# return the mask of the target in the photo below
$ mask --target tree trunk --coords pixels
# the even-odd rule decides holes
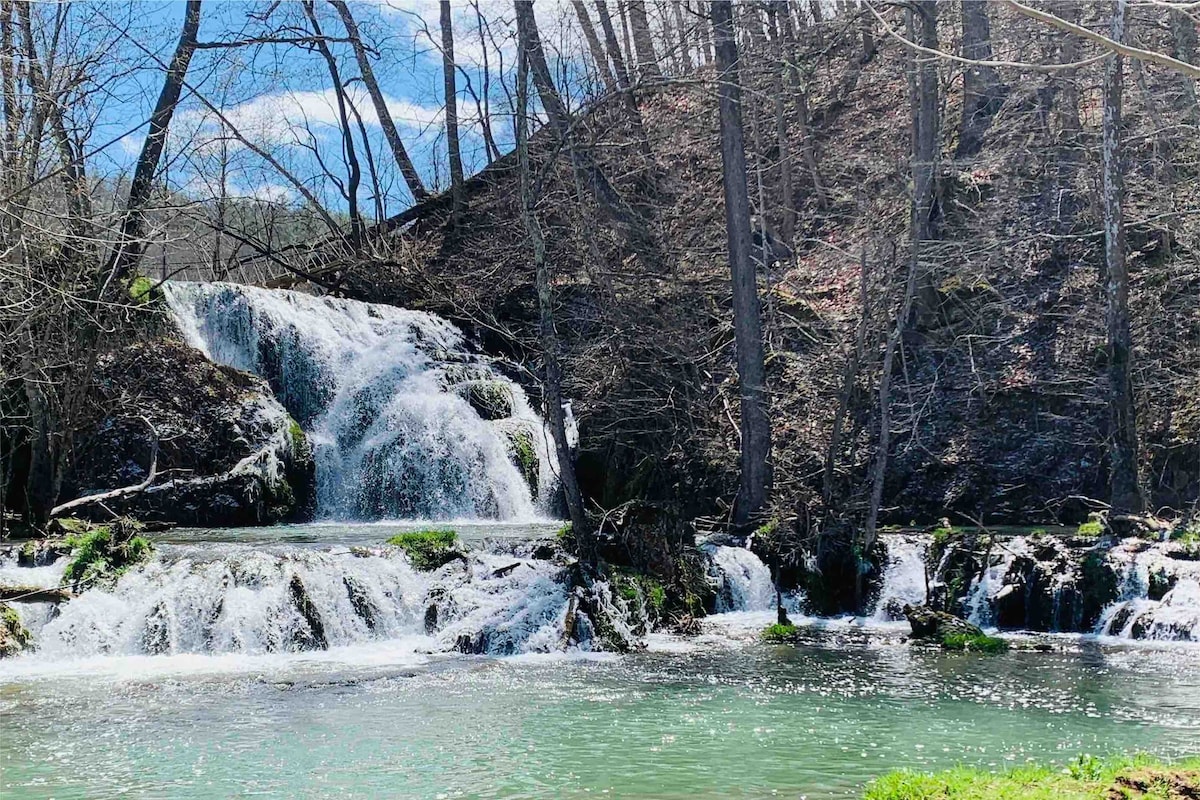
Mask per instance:
[[[630,89],[631,83],[625,60],[609,13],[607,0],[596,0],[596,6],[602,30],[604,34],[606,46],[612,60],[617,85],[620,90],[626,91]]]
[[[790,89],[795,99],[801,146],[802,156],[813,186],[813,192],[818,204],[823,209],[826,205],[825,191],[820,173],[811,130],[806,92],[803,83],[798,60],[798,44],[790,13],[785,2],[777,8],[777,16],[785,50],[786,70]]]
[[[654,81],[663,79],[663,75],[658,64],[654,48],[644,0],[628,0],[628,13],[637,59],[638,75],[644,81]]]
[[[1005,91],[995,67],[969,63],[965,69],[963,83],[963,105],[956,158],[972,157],[981,149],[986,132],[1003,102]],[[986,0],[961,0],[962,57],[978,61],[993,61],[991,42],[989,10]]]
[[[566,145],[574,167],[583,174],[585,183],[605,214],[614,222],[640,235],[640,223],[636,215],[608,180],[587,151],[573,136],[571,122],[555,85],[547,63],[534,16],[532,0],[514,0],[518,33],[519,49],[525,54],[528,68],[551,127]]]
[[[1060,127],[1064,141],[1073,143],[1081,130],[1079,91],[1076,71],[1072,70],[1062,76],[1057,107]],[[1082,58],[1080,42],[1077,37],[1069,35],[1061,38],[1061,44],[1059,62],[1065,64],[1078,62]],[[1055,9],[1064,20],[1074,24],[1079,23],[1081,6],[1074,0],[1061,0],[1059,7]]]
[[[403,176],[410,191],[417,202],[424,200],[428,194],[401,140],[376,79],[360,35],[358,27],[348,6],[344,0],[331,0],[332,4],[338,12],[349,36],[362,79],[374,106],[382,130],[392,152],[395,161]]]
[[[558,359],[558,345],[553,316],[553,299],[545,243],[535,211],[536,201],[534,195],[528,147],[528,73],[530,49],[526,46],[521,46],[518,55],[516,140],[520,176],[521,216],[530,240],[536,276],[539,319],[539,335],[544,367],[544,389],[545,409],[559,467],[559,473],[581,561],[587,565],[595,564],[595,547],[584,509],[567,435],[561,383],[561,369]]]
[[[1172,36],[1172,57],[1191,64],[1197,64],[1197,24],[1192,17],[1182,9],[1176,8],[1169,11]],[[1185,112],[1187,121],[1191,124],[1200,124],[1200,102],[1197,97],[1196,80],[1186,75],[1179,75],[1180,91],[1178,106]]]
[[[772,73],[772,92],[774,96],[774,107],[776,142],[779,152],[779,191],[781,210],[780,235],[790,251],[794,249],[794,239],[797,215],[793,177],[792,160],[784,102],[784,77],[789,71],[785,46],[780,27],[779,2],[771,2],[767,8],[775,64]]]
[[[634,51],[634,47],[631,37],[631,32],[628,9],[629,4],[629,0],[617,0],[617,5],[621,23],[625,59],[627,64],[636,64],[637,60]]]
[[[890,447],[890,387],[895,355],[900,343],[912,307],[919,268],[919,245],[914,241],[901,305],[885,345],[878,389],[879,431],[871,478],[871,488],[863,534],[859,568],[856,574],[855,596],[857,606],[861,609],[863,597],[863,563],[868,559],[877,537],[878,514],[881,507]]]
[[[347,202],[350,221],[350,243],[356,255],[363,245],[364,227],[358,201],[358,194],[362,176],[361,169],[354,143],[354,134],[350,124],[345,94],[336,60],[326,41],[315,12],[315,0],[305,0],[302,4],[316,40],[316,47],[326,64],[336,98],[339,124],[342,134],[342,147],[348,175],[344,194]]]
[[[735,523],[744,524],[766,504],[771,483],[771,433],[767,410],[765,371],[757,280],[751,257],[751,233],[738,64],[739,56],[735,40],[730,0],[715,0],[710,4],[715,35],[719,84],[718,88],[727,236],[732,281],[734,328],[740,389],[741,469],[740,489],[734,511]]]
[[[690,50],[689,31],[685,19],[682,0],[672,0],[671,8],[677,33],[679,51],[678,55],[681,69],[683,74],[690,74],[693,68],[693,63]]]
[[[1136,419],[1131,370],[1132,344],[1129,305],[1129,278],[1123,222],[1123,173],[1121,145],[1123,75],[1123,56],[1114,53],[1105,64],[1103,91],[1102,192],[1107,317],[1109,400],[1110,503],[1114,513],[1141,513],[1143,506],[1138,480]],[[1126,0],[1114,0],[1111,36],[1117,42],[1124,42],[1127,17]]]
[[[440,25],[441,29],[444,82],[445,114],[449,164],[451,177],[452,207],[451,220],[452,224],[457,222],[463,210],[464,200],[463,191],[464,174],[461,155],[457,114],[457,91],[451,6],[449,0],[440,0]]]
[[[591,55],[606,91],[610,93],[617,91],[618,87],[609,63],[586,8],[582,0],[572,0],[572,4]]]
[[[918,52],[913,57],[916,69],[915,83],[912,173],[913,193],[912,217],[910,228],[910,245],[913,252],[918,252],[921,242],[936,239],[936,179],[939,150],[939,99],[937,57]],[[917,28],[920,45],[931,50],[938,50],[937,25],[937,0],[916,0],[911,11],[913,25]],[[938,298],[932,274],[924,269],[918,277],[918,297],[920,312],[927,317],[933,317],[937,312]]]
[[[150,127],[137,161],[123,220],[118,245],[110,261],[106,285],[125,279],[135,268],[144,250],[147,221],[144,213],[151,196],[154,178],[166,141],[171,120],[180,97],[188,68],[196,45],[201,13],[201,0],[188,0],[181,34],[167,72],[163,86],[150,119]]]

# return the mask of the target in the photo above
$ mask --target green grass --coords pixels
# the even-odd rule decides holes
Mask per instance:
[[[136,276],[128,283],[128,293],[131,299],[138,305],[146,305],[150,303],[154,300],[154,292],[155,282],[146,276]]]
[[[761,634],[763,639],[772,642],[788,642],[795,638],[798,632],[795,625],[775,623],[766,628]]]
[[[386,543],[401,548],[406,553],[413,567],[420,571],[431,571],[439,568],[450,561],[462,556],[462,552],[457,534],[453,529],[428,529],[402,533],[388,539]]]
[[[1100,536],[1104,531],[1104,526],[1102,522],[1098,520],[1090,520],[1078,526],[1076,533],[1080,536],[1086,536],[1093,537]]]
[[[922,773],[906,770],[889,773],[872,782],[865,791],[864,800],[1107,800],[1111,798],[1143,798],[1147,800],[1166,800],[1174,796],[1165,791],[1162,776],[1165,770],[1200,770],[1200,759],[1191,759],[1171,765],[1148,756],[1139,755],[1129,758],[1101,759],[1085,756],[1067,767],[1023,766],[1001,773],[990,772],[979,768],[959,767],[935,773]],[[1139,784],[1146,787],[1147,791],[1131,788]],[[1135,779],[1130,782],[1118,781],[1122,777]]]
[[[71,559],[64,572],[64,580],[73,584],[90,584],[102,579],[115,580],[132,566],[147,559],[152,549],[150,542],[142,536],[134,535],[132,530],[125,531],[125,535],[118,535],[110,525],[102,525],[83,532],[68,535],[66,542],[72,549]],[[134,523],[129,523],[135,525],[134,530],[141,529]]]
[[[1002,653],[1008,649],[1008,642],[1001,638],[980,634],[952,633],[944,636],[941,642],[943,649],[954,651],[965,651],[987,653]]]

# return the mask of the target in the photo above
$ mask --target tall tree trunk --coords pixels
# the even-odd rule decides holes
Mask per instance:
[[[1110,503],[1114,512],[1140,513],[1143,507],[1138,478],[1138,450],[1134,396],[1131,371],[1132,342],[1129,306],[1129,278],[1123,222],[1124,183],[1121,140],[1123,82],[1123,56],[1114,53],[1105,64],[1103,91],[1102,193],[1107,316],[1109,408]],[[1126,0],[1114,0],[1111,39],[1124,42],[1128,13]]]
[[[774,96],[774,107],[776,142],[779,152],[779,191],[781,210],[780,235],[790,251],[794,249],[794,237],[797,217],[791,153],[784,102],[784,76],[789,72],[786,49],[783,39],[779,17],[780,3],[771,1],[767,8],[775,64],[772,73],[772,92]],[[785,6],[782,13],[787,13]]]
[[[968,64],[965,69],[963,83],[963,106],[956,157],[961,158],[973,156],[981,149],[986,132],[1003,102],[1005,91],[995,67],[979,64]],[[988,4],[987,0],[961,0],[962,56],[975,61],[993,61]]]
[[[596,6],[607,49],[612,60],[617,85],[620,90],[626,91],[630,89],[631,83],[625,60],[608,10],[608,0],[596,0]]]
[[[345,94],[336,60],[326,41],[316,14],[314,0],[304,0],[302,5],[313,31],[317,49],[325,63],[329,73],[336,100],[339,124],[342,134],[343,153],[348,175],[344,192],[350,219],[350,243],[356,255],[360,250],[364,237],[364,226],[359,207],[358,197],[362,174],[354,142],[354,133],[350,123]]]
[[[502,156],[495,141],[490,120],[490,88],[491,75],[488,52],[488,43],[485,36],[483,16],[479,8],[478,2],[472,2],[473,7],[476,13],[477,28],[482,58],[482,100],[480,110],[481,127],[488,156],[489,165]]]
[[[572,0],[572,4],[591,55],[606,91],[610,93],[617,91],[618,87],[604,50],[600,42],[583,0]]]
[[[1172,57],[1191,64],[1197,64],[1197,23],[1182,9],[1177,8],[1169,10],[1172,35]],[[1180,91],[1178,105],[1185,112],[1188,123],[1200,125],[1200,102],[1197,97],[1196,79],[1186,75],[1179,75]],[[1193,8],[1192,15],[1196,13]]]
[[[1079,89],[1076,71],[1072,70],[1062,76],[1057,106],[1059,123],[1064,141],[1073,145],[1081,130]],[[1060,37],[1061,41],[1059,61],[1064,64],[1075,63],[1082,59],[1079,38],[1071,35]],[[1081,5],[1074,0],[1061,0],[1054,11],[1065,20],[1077,25],[1080,18]]]
[[[596,557],[594,542],[585,512],[567,436],[561,384],[561,368],[558,358],[558,345],[553,316],[554,301],[544,238],[537,217],[528,146],[528,86],[529,48],[522,46],[518,54],[516,139],[520,178],[521,216],[529,238],[534,262],[539,314],[539,336],[543,358],[545,410],[549,423],[559,469],[559,474],[581,560],[585,564],[594,565]]]
[[[682,0],[672,0],[671,5],[678,40],[680,65],[683,74],[691,74],[693,63],[691,55],[691,48],[688,25],[686,25]]]
[[[181,94],[189,65],[196,46],[201,13],[201,0],[188,0],[182,30],[164,80],[163,86],[150,119],[150,127],[137,161],[123,220],[118,245],[110,260],[105,285],[125,279],[136,267],[144,250],[147,221],[144,212],[150,200],[154,179],[166,141],[170,124]]]
[[[628,0],[628,11],[634,46],[636,52],[639,77],[644,81],[662,80],[663,75],[658,64],[654,48],[644,0]]]
[[[890,439],[891,377],[894,366],[895,355],[900,344],[912,307],[919,268],[919,244],[914,242],[901,304],[885,345],[878,389],[879,430],[876,450],[871,475],[871,487],[863,533],[859,568],[856,574],[855,597],[857,606],[861,611],[864,595],[864,566],[876,542],[878,517],[881,506],[889,457]],[[914,225],[918,208],[913,207]]]
[[[631,36],[631,31],[628,8],[629,4],[629,0],[617,0],[617,5],[621,23],[625,58],[627,64],[636,65],[637,59],[635,55],[634,47]]]
[[[344,0],[331,0],[332,4],[338,12],[349,36],[362,79],[374,106],[380,125],[395,161],[403,176],[410,191],[417,202],[424,200],[428,194],[403,144],[377,82],[357,25],[349,8]]]
[[[915,82],[912,175],[913,191],[912,222],[910,230],[911,248],[914,253],[918,251],[922,242],[936,238],[936,180],[939,151],[939,98],[937,57],[922,53],[913,55],[916,71]],[[937,23],[937,0],[916,0],[911,7],[912,24],[916,27],[919,44],[929,50],[938,50]],[[918,298],[920,313],[932,318],[937,312],[938,298],[932,273],[927,270],[918,275]]]
[[[464,199],[464,173],[460,149],[457,107],[457,91],[451,6],[449,0],[440,0],[440,22],[442,41],[445,107],[445,118],[449,163],[451,178],[452,206],[451,223],[456,223],[463,211]]]
[[[742,525],[766,505],[771,484],[771,431],[768,417],[760,308],[756,276],[751,257],[751,233],[737,44],[734,37],[733,14],[730,0],[712,0],[711,10],[716,42],[722,159],[728,247],[732,280],[734,328],[740,390],[741,468],[740,487],[735,509],[734,521]]]
[[[794,97],[797,111],[797,119],[801,141],[801,153],[812,183],[814,196],[822,210],[826,205],[826,194],[819,169],[814,142],[811,132],[810,118],[806,92],[801,73],[798,54],[798,43],[787,3],[783,2],[777,8],[776,14],[780,27],[786,62],[786,71],[789,87]]]

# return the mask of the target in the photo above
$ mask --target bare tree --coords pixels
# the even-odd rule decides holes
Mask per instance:
[[[963,80],[963,106],[956,157],[961,158],[975,155],[983,145],[983,138],[994,116],[1003,102],[1005,91],[996,68],[987,63],[992,60],[991,33],[988,2],[984,0],[961,0],[962,56],[974,62],[966,65]]]
[[[765,370],[757,279],[751,256],[751,232],[739,69],[739,56],[734,32],[732,7],[729,0],[712,0],[711,11],[715,36],[727,237],[733,292],[733,317],[740,391],[741,467],[740,488],[734,512],[736,523],[743,524],[766,505],[771,484],[771,432],[766,405]]]
[[[451,6],[449,0],[440,0],[440,24],[441,28],[445,107],[445,122],[447,137],[449,163],[451,178],[452,206],[451,220],[456,222],[462,211],[464,200],[464,192],[463,188],[464,174],[460,148],[457,109],[457,90]]]
[[[610,92],[617,91],[618,87],[609,63],[586,8],[582,0],[572,0],[572,4],[591,55],[605,89]]]
[[[520,175],[521,217],[528,236],[533,256],[538,303],[539,335],[544,372],[543,377],[545,408],[559,469],[559,474],[581,560],[586,564],[594,564],[596,557],[595,548],[577,479],[567,434],[562,392],[562,380],[553,312],[554,302],[545,242],[536,213],[536,198],[529,153],[528,96],[528,69],[533,42],[528,38],[521,38],[518,56],[516,126],[516,142]]]
[[[153,182],[165,144],[170,124],[180,98],[189,64],[196,48],[201,12],[201,0],[188,0],[182,30],[161,91],[150,120],[150,127],[137,161],[121,228],[120,238],[110,260],[105,285],[124,279],[134,270],[145,248],[146,218],[144,213],[151,196]]]
[[[1121,140],[1123,79],[1123,57],[1119,52],[1105,64],[1103,91],[1102,194],[1108,350],[1109,412],[1110,504],[1116,512],[1141,513],[1143,505],[1138,478],[1138,444],[1131,368],[1132,344],[1129,305],[1129,277],[1123,216],[1124,181]],[[1128,13],[1126,0],[1114,0],[1110,38],[1119,43],[1124,42]]]
[[[662,72],[658,64],[652,38],[644,0],[628,0],[627,8],[636,56],[639,77],[644,81],[661,80],[663,76]]]
[[[428,194],[403,144],[379,86],[369,59],[356,22],[347,4],[342,0],[331,0],[332,4],[338,12],[347,31],[352,46],[362,79],[374,106],[379,123],[397,164],[415,200],[420,201],[426,198]]]

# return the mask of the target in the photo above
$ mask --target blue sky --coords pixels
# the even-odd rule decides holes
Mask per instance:
[[[269,151],[332,208],[345,208],[335,182],[321,173],[345,174],[335,99],[329,74],[320,57],[291,44],[198,51],[192,63],[188,80],[229,119],[241,135]],[[444,187],[448,182],[443,116],[443,85],[437,0],[381,0],[350,4],[365,38],[376,49],[375,72],[404,141],[428,188]],[[164,179],[175,189],[199,199],[217,193],[224,163],[226,193],[295,203],[300,195],[280,174],[223,130],[220,121],[193,96],[185,96],[178,109],[164,166]],[[454,3],[456,59],[467,75],[460,75],[458,106],[467,174],[487,164],[476,99],[467,90],[467,77],[478,96],[488,81],[492,128],[503,152],[511,145],[509,102],[515,51],[511,0],[479,0],[490,29],[486,46],[481,42],[474,8],[465,1]],[[168,60],[184,17],[184,3],[95,4],[92,11],[122,29],[131,25],[115,51],[143,68],[119,80],[121,91],[107,93],[96,119],[93,146],[119,136],[148,117],[161,85],[162,70],[141,49],[145,48]],[[412,202],[384,143],[372,105],[357,78],[358,70],[348,45],[335,44],[333,48],[373,148],[386,214],[395,214]],[[583,65],[573,14],[568,3],[542,2],[536,5],[543,38],[566,84],[581,87]],[[202,41],[230,41],[264,29],[247,15],[266,4],[206,1],[200,36]],[[127,171],[140,148],[146,131],[144,126],[93,158],[93,175]],[[317,9],[324,32],[331,37],[345,35],[333,7],[318,1]],[[283,3],[271,21],[303,18],[299,3]],[[375,213],[369,183],[365,176],[361,202],[365,214]]]

